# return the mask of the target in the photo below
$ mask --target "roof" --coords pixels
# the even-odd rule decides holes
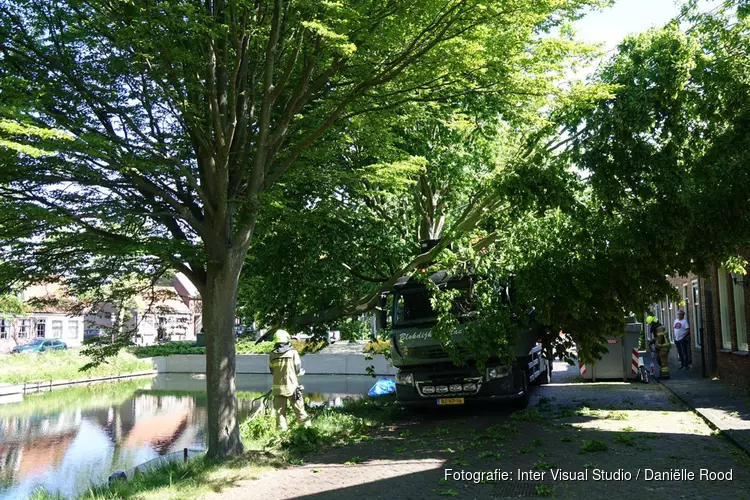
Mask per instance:
[[[154,287],[154,296],[139,294],[134,297],[137,308],[142,311],[150,310],[151,313],[160,312],[159,309],[167,309],[170,313],[177,314],[190,314],[192,313],[188,306],[182,301],[176,293],[173,287],[164,286]]]
[[[175,281],[182,285],[191,297],[196,298],[200,297],[199,291],[191,281],[182,273],[175,273]]]

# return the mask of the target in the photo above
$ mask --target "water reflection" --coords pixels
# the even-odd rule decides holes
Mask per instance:
[[[179,374],[159,376],[153,379],[63,390],[36,396],[28,396],[20,403],[0,405],[0,499],[26,498],[38,487],[70,497],[85,491],[92,482],[105,481],[112,471],[128,469],[160,456],[187,448],[203,448],[205,441],[206,402],[204,377]],[[304,380],[307,394],[313,404],[342,405],[345,399],[362,395],[373,385],[371,377],[344,377],[306,376]],[[252,400],[271,386],[271,376],[239,376],[237,380],[238,391],[252,392],[239,401],[241,418],[251,411]]]

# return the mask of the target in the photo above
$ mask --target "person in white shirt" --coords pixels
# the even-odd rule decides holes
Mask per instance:
[[[673,327],[675,343],[677,348],[678,355],[680,362],[680,370],[687,369],[690,367],[690,345],[689,341],[690,327],[689,323],[685,316],[685,312],[681,309],[678,313],[678,317],[674,322]]]

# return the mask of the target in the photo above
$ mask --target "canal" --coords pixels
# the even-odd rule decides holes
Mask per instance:
[[[86,491],[92,483],[105,482],[112,472],[129,469],[153,459],[188,448],[203,449],[205,444],[206,400],[204,375],[166,374],[154,378],[67,389],[36,395],[26,395],[22,402],[0,405],[0,499],[25,499],[41,486],[51,493],[72,497]],[[361,397],[373,386],[374,378],[366,376],[309,376],[300,379],[312,404],[340,405],[344,399]],[[252,400],[271,388],[271,377],[263,375],[241,375],[236,378],[241,417],[250,413]]]

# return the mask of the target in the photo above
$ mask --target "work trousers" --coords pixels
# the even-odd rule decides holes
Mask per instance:
[[[296,399],[294,395],[290,396],[285,396],[275,395],[273,401],[273,406],[277,425],[281,430],[286,431],[288,427],[286,416],[287,404],[291,404],[297,420],[301,425],[310,426],[308,416],[305,410],[303,398]]]
[[[687,336],[682,339],[675,342],[681,367],[688,367],[691,363],[691,355],[689,341],[689,337]]]

